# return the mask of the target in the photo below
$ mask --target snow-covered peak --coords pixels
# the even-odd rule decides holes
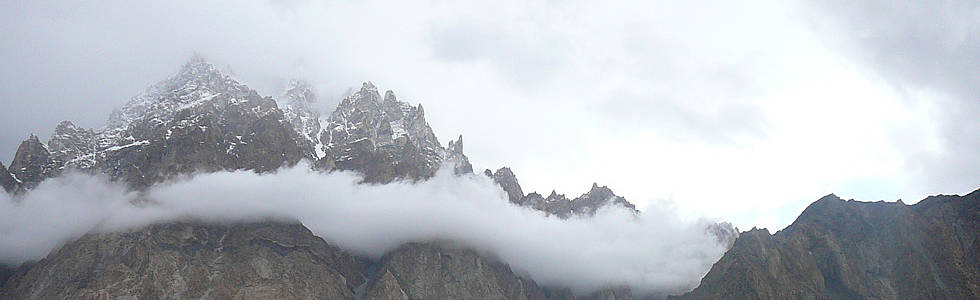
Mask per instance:
[[[174,78],[188,80],[213,77],[223,77],[218,69],[213,64],[209,63],[206,59],[199,55],[193,55],[183,66]]]
[[[92,130],[79,127],[69,121],[62,121],[55,129],[50,139],[47,144],[52,157],[56,161],[63,163],[68,162],[80,156],[94,152],[95,143],[95,134]]]
[[[123,143],[133,142],[126,134],[130,124],[139,119],[146,118],[158,125],[167,123],[177,111],[194,107],[223,94],[225,99],[237,100],[234,96],[244,96],[252,91],[246,86],[223,74],[213,65],[208,62],[201,56],[195,55],[173,76],[151,86],[112,113],[108,119],[106,127],[101,130],[97,139],[99,148],[105,148]],[[234,94],[230,99],[228,94]]]
[[[372,92],[377,93],[378,91],[377,87],[371,82],[369,81],[365,82],[363,82],[362,85],[361,90],[358,92]]]
[[[306,81],[293,79],[288,82],[279,99],[284,107],[290,106],[294,109],[300,109],[309,111],[313,110],[312,104],[318,101],[318,100],[311,84]]]
[[[336,158],[337,165],[342,168],[350,166],[367,152],[386,152],[385,156],[389,156],[399,160],[410,161],[414,164],[420,164],[421,174],[431,174],[444,162],[451,161],[466,172],[473,172],[468,160],[461,152],[461,147],[453,146],[458,152],[451,152],[441,145],[424,117],[424,113],[421,105],[416,106],[398,100],[393,91],[385,91],[383,101],[378,89],[372,82],[364,82],[358,91],[343,99],[335,110],[330,114],[325,123],[320,138],[326,151]]]
[[[285,89],[279,98],[281,103],[286,120],[292,124],[295,130],[305,137],[314,148],[317,159],[324,156],[319,136],[321,126],[320,114],[312,105],[318,100],[312,86],[309,82],[294,79],[288,82]]]

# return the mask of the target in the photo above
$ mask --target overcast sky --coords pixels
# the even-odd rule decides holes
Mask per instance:
[[[474,4],[461,1],[290,1],[166,1],[157,4],[129,1],[0,1],[0,159],[8,166],[18,144],[32,132],[46,139],[60,120],[71,120],[84,127],[100,128],[110,112],[149,85],[170,76],[195,52],[230,70],[237,78],[266,95],[276,95],[290,77],[313,81],[321,98],[319,106],[329,112],[347,90],[369,80],[410,102],[424,104],[430,124],[442,141],[463,133],[466,152],[477,169],[512,166],[525,191],[560,192],[573,197],[586,191],[593,181],[608,186],[639,206],[674,205],[682,212],[732,221],[743,229],[754,225],[778,229],[790,223],[806,205],[827,193],[858,199],[914,202],[931,193],[967,193],[980,187],[980,121],[980,12],[980,1],[924,1],[896,4],[892,1],[688,1],[482,1]]]

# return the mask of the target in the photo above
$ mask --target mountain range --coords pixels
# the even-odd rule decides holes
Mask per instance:
[[[113,112],[102,129],[85,129],[67,121],[58,124],[47,143],[32,134],[20,144],[8,168],[0,162],[0,187],[14,195],[26,193],[45,180],[69,172],[101,173],[138,191],[181,176],[228,170],[248,170],[263,174],[306,161],[317,171],[345,170],[360,173],[364,185],[431,179],[445,165],[458,175],[475,173],[464,151],[462,136],[443,145],[427,123],[423,107],[398,100],[393,91],[380,92],[372,82],[366,82],[325,116],[313,108],[317,97],[310,83],[292,80],[278,97],[263,96],[196,55],[170,78],[153,85]],[[122,232],[88,234],[59,248],[40,261],[0,268],[0,299],[189,298],[244,299],[265,298],[356,299],[613,299],[660,298],[667,295],[636,295],[626,286],[613,285],[583,295],[565,287],[540,285],[484,253],[445,241],[414,241],[401,246],[378,259],[361,258],[327,242],[299,223],[276,221],[218,224],[187,221],[161,224]],[[677,296],[684,299],[873,299],[980,299],[980,191],[963,196],[934,196],[915,204],[845,201],[830,194],[811,204],[792,225],[772,235],[762,228],[739,233],[730,225],[722,222],[708,229],[718,240],[730,248],[693,291]],[[501,187],[509,202],[561,219],[593,216],[599,208],[615,204],[639,214],[634,205],[605,186],[593,184],[588,192],[571,199],[553,190],[547,197],[535,192],[525,193],[510,167],[482,171]]]

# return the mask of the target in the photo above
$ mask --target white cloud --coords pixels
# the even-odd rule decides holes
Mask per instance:
[[[216,222],[233,222],[274,218],[299,220],[319,236],[354,253],[376,258],[408,241],[453,240],[499,258],[521,274],[527,274],[540,284],[567,286],[583,292],[610,285],[630,285],[637,294],[656,292],[679,292],[694,287],[725,250],[705,229],[709,221],[691,222],[680,219],[674,210],[666,206],[635,216],[625,209],[614,207],[599,210],[594,218],[573,218],[565,220],[545,216],[540,212],[510,204],[502,190],[488,178],[480,175],[454,176],[444,170],[428,181],[417,183],[398,182],[384,185],[361,185],[356,175],[346,172],[316,173],[302,165],[265,175],[244,171],[201,174],[189,179],[157,186],[140,195],[129,193],[116,184],[106,182],[103,177],[75,174],[48,180],[14,203],[5,193],[0,198],[0,261],[14,263],[40,258],[60,244],[93,229],[104,231],[124,230],[151,223],[179,219],[200,219]],[[138,196],[140,205],[130,204]]]

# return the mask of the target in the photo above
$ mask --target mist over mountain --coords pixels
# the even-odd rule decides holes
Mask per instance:
[[[337,0],[143,1],[0,0],[0,252],[0,299],[980,299],[980,121],[980,1],[801,0],[797,1],[451,1]]]
[[[326,251],[339,252],[356,272],[338,274],[358,286],[331,287],[329,293],[286,280],[286,295],[348,296],[381,293],[410,295],[468,295],[479,298],[516,292],[509,288],[460,286],[443,290],[413,289],[410,284],[434,284],[452,277],[436,278],[432,272],[401,268],[408,262],[429,268],[426,254],[448,251],[499,266],[482,276],[507,276],[522,283],[516,293],[550,298],[610,294],[664,295],[689,290],[734,240],[736,233],[729,223],[685,220],[669,209],[642,212],[608,187],[596,184],[576,199],[554,196],[545,199],[536,193],[524,194],[510,168],[476,174],[464,153],[462,136],[442,146],[427,123],[422,106],[399,102],[391,90],[382,95],[370,81],[343,100],[331,114],[320,114],[312,104],[317,98],[308,84],[292,81],[278,100],[260,95],[196,55],[175,75],[148,88],[113,113],[102,129],[83,129],[65,120],[46,144],[32,134],[18,150],[4,186],[0,261],[10,266],[19,266],[4,286],[8,296],[88,297],[99,286],[59,284],[65,280],[106,283],[121,280],[140,286],[163,279],[158,271],[193,282],[206,273],[211,286],[221,286],[232,279],[223,265],[214,263],[220,258],[244,254],[226,253],[220,237],[216,246],[211,236],[221,231],[281,230],[291,232],[294,221],[328,244],[310,241]],[[170,253],[172,247],[189,250],[193,243],[165,247],[171,236],[198,227],[206,236],[192,239],[204,244],[214,262],[200,266],[198,251]],[[112,289],[114,295],[212,295],[213,288],[155,286],[137,289]],[[177,263],[204,269],[186,273],[174,269],[148,272],[143,268],[159,263]],[[166,259],[116,261],[136,249],[142,253],[168,253]],[[457,266],[456,276],[479,276],[481,267]],[[255,291],[222,291],[240,295],[274,295]],[[278,259],[273,261],[281,268],[298,262]],[[109,276],[105,263],[124,270]],[[119,250],[85,248],[107,243]],[[385,291],[365,291],[362,283]],[[50,272],[66,274],[64,278],[47,277]],[[312,236],[298,232],[296,238],[309,240]],[[64,273],[63,268],[82,271]],[[291,269],[285,272],[315,272]]]
[[[553,190],[547,196],[523,190],[516,174],[508,167],[476,173],[464,152],[462,135],[443,146],[427,122],[422,106],[399,101],[391,90],[383,93],[367,81],[327,115],[314,108],[318,99],[309,82],[291,81],[277,99],[261,95],[196,55],[171,77],[151,86],[114,112],[102,128],[86,129],[64,120],[46,143],[32,133],[20,146],[9,167],[1,167],[0,256],[5,298],[82,298],[102,295],[159,298],[360,298],[383,299],[477,298],[482,299],[661,298],[673,295],[689,298],[752,298],[953,297],[977,296],[976,192],[965,196],[939,196],[909,207],[901,203],[862,203],[826,196],[810,206],[793,225],[774,234],[755,229],[739,234],[729,223],[681,218],[674,208],[653,206],[642,211],[610,188],[595,183],[584,193],[571,199]]]

